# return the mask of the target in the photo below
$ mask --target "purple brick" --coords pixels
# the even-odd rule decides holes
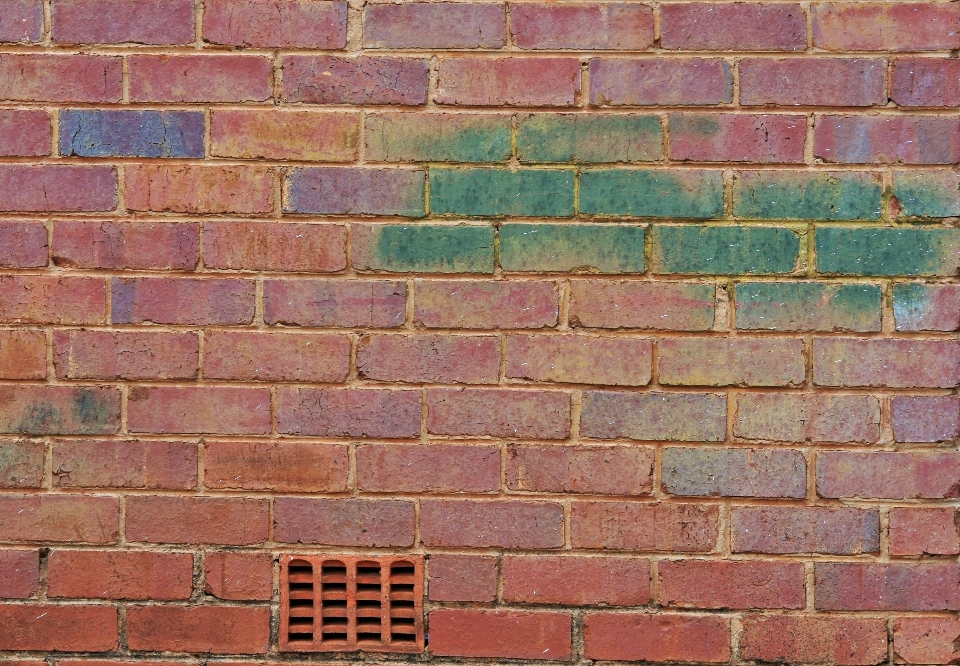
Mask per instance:
[[[285,212],[354,215],[394,215],[410,217],[422,217],[425,213],[425,172],[421,170],[395,169],[379,169],[351,167],[318,167],[296,169],[287,178],[288,191]]]
[[[642,105],[710,105],[733,102],[733,74],[727,61],[713,58],[665,59],[615,59],[597,58],[590,61],[590,104],[596,106]]]
[[[41,222],[23,221],[0,221],[0,268],[29,268],[45,266],[48,262],[48,237],[47,230]]]
[[[895,439],[899,442],[918,442],[923,443],[950,442],[960,437],[960,396],[895,396],[892,401],[892,414]]]
[[[421,105],[426,102],[429,68],[428,60],[382,56],[360,56],[351,58],[335,56],[288,56],[283,59],[283,101],[316,104],[378,104]]]
[[[59,150],[63,156],[96,157],[142,157],[149,158],[172,157],[189,157],[202,158],[204,154],[204,118],[202,112],[174,111],[97,111],[69,110],[60,112]]]
[[[21,42],[39,42],[42,34],[43,14],[41,0],[0,0],[0,43]]]

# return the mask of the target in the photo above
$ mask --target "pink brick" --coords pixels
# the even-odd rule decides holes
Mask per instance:
[[[647,495],[651,493],[654,462],[654,452],[651,447],[633,446],[602,447],[598,446],[530,446],[512,445],[508,448],[506,462],[506,484],[511,490],[556,493],[608,494],[613,495]]]
[[[11,599],[25,599],[37,594],[39,582],[39,557],[37,551],[17,550],[2,550],[0,554],[0,598]]]
[[[179,45],[194,42],[194,6],[192,0],[58,0],[52,4],[52,35],[54,42],[61,44],[109,44],[132,43],[159,45]]]
[[[714,322],[715,290],[708,285],[667,282],[627,281],[603,281],[571,279],[569,314],[571,325],[577,327],[618,329],[623,328],[696,331],[711,329]]]
[[[833,51],[947,51],[960,47],[960,11],[950,3],[882,3],[860,2],[852,4],[831,2],[813,5],[813,36],[814,46]]]
[[[39,101],[69,103],[116,103],[122,99],[122,58],[110,56],[43,54],[7,54],[0,54],[0,99],[7,101]]]
[[[53,486],[63,488],[117,488],[187,490],[197,487],[198,457],[196,444],[184,442],[142,441],[100,441],[82,440],[76,441],[56,442],[53,447],[52,466]]]
[[[141,495],[126,498],[126,537],[130,542],[226,545],[250,545],[262,543],[267,539],[269,518],[268,500],[247,498],[186,497]]]
[[[413,502],[393,500],[339,499],[279,498],[274,502],[274,540],[283,543],[314,544],[356,547],[411,547],[414,542],[415,506]]]
[[[536,549],[560,548],[563,544],[563,507],[560,503],[516,499],[504,500],[477,500],[425,499],[420,501],[420,538],[425,546],[479,548]]]
[[[198,372],[199,339],[195,333],[130,331],[117,332],[103,331],[61,330],[54,333],[54,365],[58,377],[70,379],[196,379]]]
[[[221,387],[151,387],[141,386],[130,389],[128,400],[128,427],[132,432],[158,433],[266,434],[270,432],[270,393],[268,389]]]
[[[0,0],[0,14],[5,18],[0,25],[0,42],[40,42],[43,26],[43,10],[40,0]]]
[[[394,328],[403,325],[405,321],[406,285],[402,282],[363,280],[277,280],[264,281],[264,319],[268,325],[280,324],[290,326]]]
[[[208,552],[205,557],[205,592],[220,599],[231,600],[251,600],[270,601],[273,594],[273,564],[271,554],[265,553]]]
[[[813,381],[818,386],[880,387],[905,388],[913,387],[932,388],[952,388],[960,384],[960,343],[954,340],[816,338],[813,345]]]
[[[799,4],[775,3],[739,3],[719,4],[693,2],[689,3],[667,3],[661,6],[661,44],[663,48],[674,50],[721,51],[800,51],[806,48],[806,16]]]
[[[950,442],[960,437],[960,396],[896,396],[892,400],[892,419],[895,439],[899,442],[919,442],[923,443],[940,442]]]
[[[514,659],[542,659],[558,661],[569,661],[571,653],[571,636],[572,622],[570,614],[557,612],[529,612],[502,610],[459,609],[444,609],[431,612],[429,618],[431,633],[431,653],[442,656],[484,657]]]
[[[560,57],[544,58],[514,57],[505,58],[451,57],[441,59],[439,67],[439,79],[436,103],[447,105],[490,106],[575,106],[579,100],[581,87],[580,64],[577,59]]]
[[[570,433],[570,395],[564,392],[503,389],[427,389],[427,430],[432,434],[478,436],[530,439],[565,439]]]
[[[886,102],[885,81],[886,63],[883,59],[827,58],[797,58],[779,59],[743,58],[740,68],[741,104],[745,106],[834,106],[864,107],[881,105]]]
[[[349,468],[347,447],[343,445],[291,442],[260,442],[208,441],[204,443],[205,457],[204,485],[212,489],[281,492],[343,492],[347,490]]]
[[[421,410],[420,390],[396,390],[365,388],[323,389],[301,388],[282,388],[277,392],[276,427],[280,433],[306,436],[345,437],[410,438],[420,435]]]
[[[14,330],[0,330],[0,379],[22,380],[39,379],[45,379],[47,375],[46,360],[46,334],[42,331]]]
[[[519,556],[507,555],[503,562],[503,596],[505,602],[541,604],[583,605],[638,606],[648,603],[651,597],[649,560],[625,557],[537,556]]]
[[[728,339],[682,338],[662,340],[658,343],[659,361],[659,381],[662,385],[747,386],[799,386],[805,381],[805,358],[803,341],[799,339],[757,338],[740,337]]]
[[[806,118],[802,116],[751,114],[671,114],[669,118],[670,134],[670,150],[672,159],[699,162],[799,163],[803,163],[806,134]]]
[[[342,162],[353,161],[357,159],[360,117],[355,113],[330,113],[307,111],[259,110],[218,110],[211,114],[210,128],[211,154],[218,156],[251,159],[262,158],[280,160],[292,160]],[[334,3],[312,2],[307,4],[321,6]]]
[[[956,637],[960,634],[960,617],[912,617],[910,618],[898,618],[894,625],[894,652],[896,663],[923,664],[949,664],[956,661],[957,653],[955,646]]]
[[[805,606],[804,571],[802,563],[763,561],[730,561],[684,560],[672,561],[662,560],[658,565],[660,580],[660,602],[666,606],[714,609],[743,609],[766,608],[800,609]]]
[[[209,221],[204,224],[204,265],[209,268],[319,273],[340,271],[346,267],[346,227],[341,225],[258,222]]]
[[[960,119],[925,117],[824,116],[817,119],[815,134],[814,156],[827,162],[846,163],[891,164],[950,164],[960,161]]]
[[[698,616],[660,613],[656,614],[591,612],[584,616],[584,652],[587,659],[620,661],[720,663],[730,661],[730,619],[717,616]]]
[[[272,68],[270,59],[259,56],[235,55],[134,55],[129,57],[130,99],[134,102],[210,103],[227,102],[233,103],[266,101],[272,98]]]
[[[887,656],[887,639],[886,622],[882,619],[873,619],[790,616],[767,616],[749,615],[743,619],[743,631],[740,638],[741,655],[746,659],[767,662],[802,663],[819,663],[849,666],[866,666],[883,662]]]
[[[648,49],[653,43],[653,10],[648,6],[640,4],[595,2],[581,5],[559,5],[520,3],[511,6],[511,28],[515,44],[523,49],[620,50],[640,51]]]
[[[590,61],[590,104],[594,106],[655,105],[713,105],[733,102],[733,74],[728,62],[713,58],[669,58],[629,59],[595,58]]]
[[[12,157],[45,156],[51,154],[51,121],[47,112],[38,110],[0,110],[0,157]]]
[[[355,57],[290,55],[283,58],[283,101],[316,104],[378,104],[421,105],[426,102],[429,69],[427,60],[387,56],[369,56],[363,55]]]
[[[237,331],[210,331],[205,334],[203,374],[205,378],[241,381],[269,381],[342,382],[347,378],[350,362],[350,339],[345,335],[288,333],[277,331],[259,332]]]
[[[890,513],[890,553],[896,556],[929,555],[960,555],[960,514],[955,508],[891,508]]]
[[[266,168],[257,166],[141,165],[131,165],[126,168],[126,205],[132,211],[176,212],[194,214],[232,213],[245,215],[270,212],[273,207],[273,185],[271,172]]]
[[[482,280],[458,281],[417,279],[415,283],[416,302],[415,321],[428,328],[467,328],[484,329],[539,328],[556,326],[559,314],[559,298],[556,283],[544,281],[504,281]]]
[[[890,97],[900,107],[954,107],[960,104],[960,61],[953,59],[905,57],[894,59]]]
[[[960,610],[960,566],[955,563],[876,564],[866,563],[815,563],[815,601],[817,610],[862,610],[871,611],[886,610],[937,611]]]
[[[203,37],[205,41],[220,44],[261,48],[289,48],[342,49],[346,43],[346,23],[347,3],[342,1],[320,2],[309,0],[206,0],[204,6]]]
[[[400,335],[366,335],[359,340],[357,347],[357,370],[360,377],[373,380],[425,383],[493,384],[498,381],[500,356],[500,342],[495,336],[454,336],[439,334]]]
[[[498,566],[498,558],[493,556],[474,555],[434,554],[430,556],[428,572],[429,582],[429,600],[434,601],[464,601],[491,602],[495,600],[497,592]]]
[[[415,445],[361,445],[356,450],[356,465],[357,485],[361,491],[400,493],[428,493],[433,492],[452,493],[463,492],[472,493],[495,492],[500,489],[500,449],[496,446],[441,444],[419,444]]]
[[[0,276],[0,321],[5,323],[79,325],[105,323],[106,290],[103,278],[12,275]]]
[[[112,324],[140,324],[144,323],[184,325],[233,325],[248,324],[253,320],[255,288],[253,280],[228,278],[220,279],[205,279],[180,277],[160,278],[112,278],[111,283],[111,294]]]
[[[0,168],[0,212],[94,212],[115,210],[118,202],[117,188],[118,180],[116,168],[107,166],[41,165],[35,166],[16,164],[2,164]]]
[[[650,382],[653,341],[647,339],[625,338],[601,338],[579,335],[549,335],[531,336],[511,335],[506,338],[506,377],[548,382],[607,385],[641,386]]]
[[[574,501],[571,513],[571,541],[574,548],[639,551],[688,552],[707,552],[714,549],[719,535],[719,510],[717,506],[667,503]]]
[[[55,222],[53,237],[53,260],[56,265],[68,268],[156,270],[192,270],[197,266],[199,255],[200,229],[197,223],[184,223],[116,221],[62,220]]]
[[[364,48],[426,48],[441,49],[480,48],[501,48],[505,43],[505,10],[502,4],[478,4],[443,2],[436,3],[417,2],[398,4],[371,4],[366,6],[364,12]]]
[[[48,261],[48,238],[47,230],[41,222],[5,220],[0,222],[0,267],[7,268],[30,268],[47,266]]]
[[[877,397],[854,395],[823,394],[756,393],[739,394],[734,431],[736,437],[751,440],[765,440],[777,442],[846,442],[875,443],[880,437],[880,405]]]
[[[48,559],[48,593],[50,597],[149,600],[184,600],[190,597],[192,588],[193,558],[190,553],[169,553],[53,550]]]
[[[856,453],[852,452],[821,452],[817,460],[817,487],[819,496],[829,498],[848,498],[929,499],[952,498],[960,496],[960,455],[955,452],[931,453],[885,452]]]

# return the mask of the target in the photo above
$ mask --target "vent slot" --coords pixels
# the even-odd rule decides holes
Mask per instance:
[[[314,637],[314,588],[313,567],[311,563],[304,560],[291,560],[287,572],[287,591],[289,602],[287,606],[288,619],[287,634],[288,640],[292,642],[312,642]]]
[[[416,569],[412,563],[402,561],[391,564],[390,575],[390,588],[389,597],[390,605],[391,639],[396,642],[416,643],[417,638],[415,593]]]
[[[341,641],[345,643],[348,639],[348,601],[347,568],[344,562],[333,560],[323,562],[321,569],[321,641]]]

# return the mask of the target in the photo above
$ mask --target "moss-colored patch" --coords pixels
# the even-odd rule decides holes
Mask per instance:
[[[500,162],[508,159],[511,152],[511,120],[509,116],[494,115],[389,113],[368,116],[365,122],[366,150],[367,160],[393,162],[415,161],[426,162]]]
[[[879,175],[870,173],[830,172],[809,173],[803,172],[747,171],[738,174],[734,184],[734,214],[738,217],[750,219],[795,220],[877,220],[881,213],[882,192]]]
[[[497,216],[558,217],[571,216],[573,212],[574,194],[574,172],[570,169],[559,170],[525,169],[518,170],[477,168],[439,168],[430,169],[430,210],[436,214],[454,214],[474,216]]]
[[[880,330],[882,291],[878,285],[864,284],[833,284],[821,282],[758,282],[738,284],[735,288],[736,328],[753,330],[832,331],[839,330],[863,332]]]
[[[942,169],[935,170],[909,171],[895,170],[893,174],[893,192],[899,202],[899,217],[940,218],[960,216],[960,174]]]
[[[663,133],[660,120],[657,116],[639,115],[533,114],[520,117],[518,132],[518,155],[521,162],[571,162],[576,163],[652,161],[663,157]]]
[[[653,260],[656,273],[744,275],[749,274],[782,274],[791,272],[796,268],[800,245],[800,237],[797,232],[783,227],[678,225],[674,226],[658,225],[653,230]]]
[[[403,272],[492,273],[494,268],[494,228],[489,226],[469,226],[429,225],[417,226],[395,225],[354,226],[355,242],[354,266],[361,269]]]
[[[940,227],[817,227],[816,232],[817,268],[820,273],[871,276],[949,276],[956,275],[960,266],[960,229]]]
[[[637,226],[592,224],[582,225],[528,224],[507,224],[500,229],[500,264],[505,271],[562,271],[581,270],[605,273],[639,273],[644,271],[644,229]]]
[[[723,208],[723,193],[722,172],[717,170],[609,169],[584,170],[581,176],[580,187],[580,212],[589,215],[608,216],[663,217],[694,219],[706,219],[720,216]]]

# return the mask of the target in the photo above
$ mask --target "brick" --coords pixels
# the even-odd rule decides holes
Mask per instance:
[[[438,656],[460,656],[517,659],[540,659],[558,661],[569,661],[571,657],[571,642],[572,620],[568,613],[556,612],[532,612],[501,610],[464,609],[443,609],[432,611],[429,615],[431,634],[430,651]]]
[[[555,57],[535,58],[519,56],[500,58],[491,58],[466,56],[442,58],[439,63],[437,92],[435,98],[436,103],[443,105],[492,106],[506,107],[515,106],[570,107],[579,104],[581,92],[581,75],[579,59],[568,57]]]
[[[928,555],[960,555],[960,516],[955,508],[931,508],[927,509],[907,508],[891,508],[890,513],[890,553],[895,556]]]
[[[776,59],[744,58],[740,64],[740,103],[745,106],[777,106],[868,107],[886,104],[886,60],[871,58],[818,58],[796,57]]]
[[[313,213],[337,215],[369,215],[423,217],[425,213],[425,171],[417,169],[384,169],[353,167],[314,167],[293,170],[286,178],[287,194],[284,205],[284,213]]]
[[[289,55],[283,57],[283,79],[282,100],[289,103],[418,106],[426,103],[430,63],[424,59],[387,56],[366,56],[346,57],[326,55]]]
[[[816,233],[817,271],[827,274],[881,276],[953,276],[960,268],[960,230],[940,227],[818,227]]]
[[[650,600],[650,565],[647,559],[623,557],[537,556],[519,556],[507,555],[503,562],[503,594],[505,602],[540,604],[632,606],[646,605]]]
[[[269,222],[212,220],[204,222],[204,266],[209,268],[295,272],[299,271],[317,273],[341,271],[346,267],[346,227],[341,225],[280,223]]]
[[[731,535],[733,552],[789,554],[800,553],[816,553],[842,555],[876,554],[880,552],[880,523],[878,511],[851,508],[803,507],[735,507],[732,514]]]
[[[99,441],[84,440],[78,441],[56,442],[53,446],[52,463],[53,485],[60,488],[117,488],[187,490],[196,488],[198,463],[197,445],[186,442],[141,441]]]
[[[127,641],[131,650],[141,650],[183,652],[208,652],[214,654],[259,654],[267,651],[270,637],[270,609],[266,607],[240,606],[131,606],[127,612]]]
[[[363,19],[363,47],[368,48],[404,49],[409,48],[444,49],[502,48],[506,41],[505,29],[506,25],[504,4],[465,4],[449,2],[435,3],[372,4],[365,7]]]
[[[928,617],[896,618],[894,625],[894,654],[896,663],[931,664],[948,664],[955,660],[957,651],[953,644],[960,627],[960,618]]]
[[[352,225],[351,248],[353,267],[360,270],[397,272],[440,273],[494,273],[494,227],[486,225],[410,225]]]
[[[342,49],[346,43],[346,23],[347,3],[339,1],[331,2],[315,2],[308,0],[207,0],[204,5],[203,38],[208,42],[233,46],[261,48],[289,48]]]
[[[822,452],[817,458],[817,487],[819,496],[827,498],[848,498],[929,499],[952,498],[960,496],[960,457],[955,453],[913,453],[875,452],[865,453],[843,452]]]
[[[740,171],[736,175],[734,186],[734,214],[744,219],[851,220],[875,220],[880,217],[882,192],[879,175],[874,173],[840,172],[831,171],[825,172]]]
[[[86,435],[115,433],[120,428],[120,395],[118,389],[106,387],[82,387],[39,385],[19,385],[9,384],[0,386],[0,433],[48,436],[53,435]]]
[[[652,231],[653,249],[652,262],[656,273],[667,274],[775,275],[795,272],[800,256],[800,236],[798,232],[786,227],[756,226],[656,225]]]
[[[51,154],[51,123],[50,116],[45,111],[35,110],[0,110],[0,157],[45,156]]]
[[[87,212],[112,211],[118,206],[116,167],[106,166],[41,165],[2,164],[0,168],[0,210],[7,212]]]
[[[205,103],[228,103],[261,102],[272,99],[273,94],[271,89],[272,69],[271,61],[266,57],[247,55],[133,55],[128,58],[130,102]]]
[[[420,504],[420,539],[426,547],[442,547],[528,549],[550,549],[563,547],[563,507],[560,503],[516,499],[483,501],[443,499],[421,499]]]
[[[0,320],[4,323],[31,324],[88,325],[105,323],[106,297],[105,281],[101,278],[46,275],[41,276],[15,275],[0,276]]]
[[[505,162],[511,155],[511,119],[506,115],[435,113],[367,113],[365,117],[365,156],[368,161],[385,162]],[[403,7],[413,5],[397,5]]]
[[[266,434],[270,432],[271,404],[269,389],[228,387],[191,387],[139,386],[131,388],[128,397],[128,429],[133,432],[158,433]]]
[[[893,396],[892,401],[892,421],[895,440],[899,442],[950,442],[960,437],[960,399],[956,396]]]
[[[341,437],[410,438],[420,435],[421,411],[420,392],[416,390],[400,390],[365,388],[282,388],[277,392],[276,426],[279,433],[304,436]]]
[[[802,163],[804,159],[804,147],[806,136],[806,118],[802,116],[756,114],[669,114],[671,159],[699,162]]]
[[[663,560],[658,563],[660,601],[664,606],[671,607],[742,610],[768,608],[797,609],[805,607],[804,572],[803,565],[798,562],[753,561]]]
[[[641,386],[650,382],[653,341],[647,339],[627,338],[601,338],[578,335],[541,335],[535,336],[511,335],[506,338],[506,377],[546,382],[606,385]]]
[[[271,554],[265,553],[207,552],[205,559],[205,593],[226,600],[251,600],[270,601],[273,594],[273,563]]]
[[[816,338],[813,345],[813,382],[819,386],[868,386],[902,388],[911,387],[931,387],[952,388],[960,384],[960,345],[954,341],[939,340]]]
[[[0,53],[0,99],[11,102],[108,103],[120,103],[122,95],[122,58],[110,56],[26,53]]]
[[[641,551],[686,552],[708,552],[714,549],[719,535],[719,510],[717,506],[688,504],[665,503],[574,501],[571,513],[571,541],[574,548]]]
[[[817,119],[814,142],[814,156],[826,162],[877,164],[949,164],[960,161],[960,122],[956,119],[929,117],[907,117],[823,116]]]
[[[103,651],[116,649],[119,645],[118,630],[118,612],[115,607],[99,605],[70,605],[62,606],[49,604],[15,605],[0,605],[0,623],[8,629],[0,635],[0,650],[21,650]]]
[[[43,224],[39,222],[4,220],[0,222],[0,267],[7,268],[24,268],[45,267],[48,262],[48,237],[47,230]]]
[[[57,220],[55,221],[52,257],[55,265],[70,268],[97,269],[169,270],[194,270],[199,260],[200,229],[197,223],[142,222],[125,220],[121,221]]]
[[[807,48],[806,17],[800,4],[756,3],[711,4],[699,2],[685,3],[667,3],[661,7],[661,48],[672,50],[713,51],[802,51]]]
[[[894,59],[893,63],[890,94],[890,99],[901,107],[953,107],[960,103],[960,63],[943,58],[927,58],[906,57]]]
[[[0,379],[45,379],[47,374],[46,365],[46,337],[43,331],[13,330],[0,330]]]
[[[309,111],[261,110],[256,111],[238,110],[216,110],[211,113],[211,155],[247,159],[293,160],[330,162],[344,162],[357,160],[360,119],[356,113],[325,113]],[[322,6],[335,3],[314,2],[304,4]]]
[[[44,469],[45,446],[42,442],[32,441],[23,441],[19,442],[0,442],[0,488],[39,488],[43,485]]]
[[[740,647],[743,658],[755,661],[818,664],[830,664],[852,666],[865,666],[885,661],[887,656],[887,637],[886,622],[881,619],[874,619],[789,616],[770,616],[748,615],[743,619],[743,630],[740,637]]]
[[[591,446],[530,446],[512,445],[507,448],[506,467],[506,482],[509,490],[572,494],[649,495],[652,491],[652,480],[654,461],[653,449],[648,447],[628,446],[609,447]]]
[[[279,498],[274,501],[274,540],[283,543],[313,544],[356,547],[411,547],[414,543],[414,503],[410,501],[385,500],[289,498]]]
[[[580,179],[579,209],[582,214],[602,216],[661,217],[699,219],[707,219],[721,216],[723,206],[723,193],[722,172],[715,170],[667,169],[590,169],[582,171]]]
[[[432,554],[429,560],[428,576],[429,580],[429,600],[434,601],[466,601],[493,602],[497,595],[498,557],[478,555]]]
[[[140,324],[145,323],[183,325],[238,325],[251,323],[254,313],[254,281],[230,278],[208,279],[178,277],[164,278],[111,278],[111,293],[112,324]]]
[[[584,615],[584,653],[587,659],[606,660],[631,660],[649,662],[683,662],[714,663],[727,662],[730,658],[730,619],[717,616],[689,616],[677,614],[656,614],[592,612]]]
[[[284,492],[345,492],[348,487],[348,451],[345,445],[292,442],[261,442],[205,441],[204,446],[204,486],[215,489]]]
[[[356,358],[358,376],[370,380],[427,383],[496,384],[499,375],[500,353],[500,342],[495,336],[452,336],[443,334],[391,335],[375,335],[362,336],[357,345]]]
[[[958,186],[960,182],[960,173],[941,167],[936,169],[893,170],[893,197],[891,201],[891,216],[898,218],[939,218],[960,216],[960,196]]]
[[[653,11],[648,5],[621,3],[593,3],[581,5],[557,5],[526,3],[511,5],[511,29],[514,43],[522,49],[619,50],[642,51],[652,46],[654,40],[653,29]]]
[[[627,439],[657,441],[669,440],[678,441],[723,441],[726,430],[726,395],[699,393],[650,392],[640,393],[605,391],[586,391],[583,396],[580,429],[580,433],[583,437],[602,439]]]
[[[350,362],[350,340],[346,335],[287,333],[277,331],[259,332],[237,331],[209,331],[204,334],[204,378],[243,381],[266,381],[343,382],[347,378]]]
[[[520,114],[518,123],[517,148],[519,161],[526,163],[559,162],[587,163],[600,162],[645,162],[663,159],[663,131],[661,121],[657,116],[634,114],[537,114]],[[558,5],[557,10],[579,10],[583,7]]]
[[[182,45],[194,41],[194,7],[190,0],[58,0],[52,4],[52,37],[54,42],[60,44],[113,44],[130,43],[156,45]]]
[[[59,153],[65,156],[94,157],[143,157],[147,158],[184,157],[204,158],[204,118],[202,113],[187,111],[102,111],[68,110],[60,112],[59,132]]]
[[[132,380],[196,379],[198,375],[199,340],[197,334],[184,332],[108,331],[60,330],[54,332],[54,364],[57,377],[68,379],[123,379]]]
[[[14,43],[40,42],[43,28],[43,10],[40,0],[3,0],[0,4],[0,14],[5,18],[0,24],[0,42]]]
[[[927,330],[951,332],[960,329],[960,286],[945,284],[902,283],[893,285],[893,308],[897,331],[919,331]]]
[[[8,542],[79,543],[102,544],[115,543],[119,537],[119,520],[120,510],[118,497],[51,495],[18,495],[4,494],[0,500],[0,540]]]
[[[871,332],[881,331],[882,288],[878,285],[863,283],[834,283],[824,282],[742,282],[735,285],[736,328],[750,330],[803,331],[838,331]]]
[[[720,449],[668,447],[662,450],[662,483],[665,491],[674,495],[687,496],[699,496],[801,498],[806,497],[806,464],[802,453],[796,450],[731,448]]]
[[[819,563],[815,563],[815,598],[817,610],[874,610],[941,611],[960,610],[960,568],[954,563],[889,564],[849,563]]]
[[[491,280],[461,281],[426,280],[417,279],[415,283],[416,299],[415,322],[428,328],[512,329],[553,327],[557,325],[559,314],[559,300],[556,283],[546,281],[497,281]]]
[[[405,319],[406,288],[404,282],[365,280],[336,281],[330,280],[269,280],[264,280],[264,321],[270,325],[282,324],[289,326],[393,328],[403,326]]]
[[[492,446],[444,444],[388,445],[360,445],[356,450],[356,473],[358,489],[367,492],[411,493],[454,493],[461,492],[472,493],[495,492],[500,489],[500,447]]]
[[[681,338],[661,340],[658,344],[659,381],[662,385],[751,386],[799,386],[805,381],[805,361],[803,340],[793,338],[749,338],[741,337],[733,339]]]
[[[80,598],[154,600],[167,600],[188,599],[192,593],[193,557],[191,553],[174,553],[52,550],[48,560],[48,595],[52,598]]]
[[[0,554],[0,582],[0,598],[9,599],[25,599],[34,596],[37,592],[39,584],[39,557],[37,551],[15,550],[2,550]]]
[[[960,16],[955,8],[946,3],[858,3],[854,5],[831,2],[813,6],[813,42],[816,47],[833,51],[945,51],[960,47]]]
[[[644,261],[644,242],[645,228],[636,225],[564,224],[504,224],[499,231],[499,261],[503,270],[514,272],[546,271],[557,272],[641,273],[645,270]]]
[[[251,545],[263,543],[267,539],[269,518],[268,501],[263,499],[239,498],[154,496],[139,495],[126,498],[126,535],[129,542],[216,545]]]
[[[738,396],[737,415],[734,424],[734,436],[744,439],[783,442],[873,443],[878,441],[880,433],[880,404],[876,397],[868,396],[827,394],[743,393]]]
[[[733,99],[733,76],[729,62],[715,58],[672,58],[628,59],[592,58],[589,64],[590,86],[590,105],[595,106],[678,106],[692,105],[701,106],[732,103]]]
[[[127,208],[133,211],[173,212],[195,214],[231,213],[245,215],[270,212],[273,208],[272,176],[270,170],[261,166],[131,165],[125,169]]]
[[[515,170],[484,168],[455,168],[437,167],[430,170],[430,209],[432,213],[474,216],[568,217],[574,214],[574,172],[570,170],[526,169]]]
[[[566,439],[570,433],[570,419],[571,399],[568,393],[555,391],[479,388],[447,389],[427,389],[427,431],[432,434],[534,439]]]
[[[621,328],[679,330],[691,331],[708,330],[713,327],[715,306],[715,289],[713,285],[696,283],[629,281],[600,281],[584,279],[570,280],[569,314],[571,326],[578,327],[612,329]]]

